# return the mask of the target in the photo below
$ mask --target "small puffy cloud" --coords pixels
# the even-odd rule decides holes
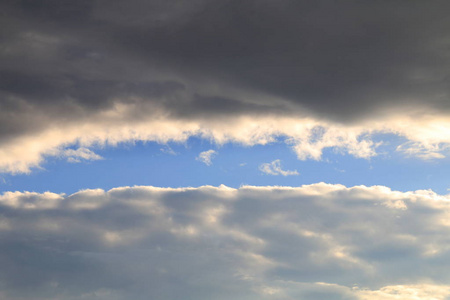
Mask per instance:
[[[83,160],[89,161],[96,160],[100,160],[104,158],[102,157],[91,150],[87,148],[83,147],[80,148],[76,149],[68,149],[64,150],[61,152],[61,156],[67,158],[67,161],[73,163],[78,163],[82,161]]]
[[[160,188],[148,186],[121,187],[108,190],[83,190],[71,195],[50,193],[7,192],[0,196],[0,260],[1,298],[10,300],[85,299],[115,300],[174,299],[231,299],[309,299],[313,300],[332,299],[378,300],[391,299],[447,299],[450,295],[450,275],[446,264],[450,258],[450,198],[428,191],[400,192],[381,186],[348,188],[344,186],[321,183],[299,187],[262,187],[244,186],[238,189],[206,186],[195,188]]]
[[[284,176],[299,175],[298,171],[296,170],[290,171],[292,170],[283,170],[281,167],[281,162],[278,158],[277,160],[275,160],[270,163],[264,163],[259,166],[260,171],[261,171],[266,174],[271,175],[280,175]]]
[[[208,166],[212,165],[212,159],[219,153],[211,148],[210,150],[202,152],[199,155],[199,156],[195,159],[204,163]]]

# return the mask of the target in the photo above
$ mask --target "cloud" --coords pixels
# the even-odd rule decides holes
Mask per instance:
[[[449,21],[443,12],[449,4],[416,2],[412,5],[399,2],[379,2],[362,5],[354,2],[338,1],[329,6],[313,5],[304,1],[249,1],[245,3],[227,0],[213,1],[198,0],[182,5],[175,1],[128,1],[126,6],[117,3],[113,7],[106,1],[79,1],[75,4],[65,0],[58,3],[51,1],[41,5],[26,1],[20,5],[13,1],[2,3],[2,10],[9,13],[4,22],[13,25],[4,29],[4,41],[8,46],[1,52],[6,61],[3,75],[9,80],[1,81],[4,93],[23,96],[31,103],[51,104],[62,98],[93,110],[109,105],[112,98],[130,93],[152,94],[156,91],[146,87],[147,80],[157,77],[173,80],[178,79],[198,92],[189,103],[169,104],[172,112],[182,115],[220,115],[262,110],[272,107],[284,112],[299,108],[308,110],[315,115],[345,122],[381,113],[386,109],[400,109],[424,106],[431,109],[448,109],[446,102],[449,93],[447,81],[449,59],[447,55]],[[229,96],[239,89],[257,91],[264,95],[276,95],[279,100],[268,104],[263,98],[242,101]],[[223,89],[226,93],[210,93]]]
[[[212,149],[205,151],[200,153],[198,157],[196,159],[204,163],[208,166],[212,165],[212,158],[218,154],[218,152]]]
[[[358,291],[358,294],[365,299],[372,300],[405,299],[448,299],[448,295],[450,294],[450,287],[445,285],[437,285],[421,284],[419,285],[409,285],[387,286],[379,290],[375,291],[364,290]]]
[[[320,183],[298,187],[262,187],[244,186],[238,189],[206,186],[195,188],[160,188],[147,186],[121,187],[108,190],[83,190],[71,195],[27,192],[7,192],[0,196],[0,232],[2,243],[0,258],[2,262],[0,294],[5,299],[146,299],[282,299],[415,299],[445,299],[450,295],[449,276],[446,264],[449,258],[449,198],[429,191],[400,192],[381,186],[348,188],[344,186]]]
[[[279,175],[288,176],[295,175],[299,175],[299,174],[296,169],[292,171],[286,170],[282,170],[281,165],[280,159],[276,159],[278,160],[275,160],[270,163],[264,163],[259,166],[260,171],[266,174],[271,175]]]
[[[171,147],[167,145],[166,147],[160,148],[160,151],[166,154],[174,155],[178,155],[177,154]]]
[[[135,99],[135,102],[129,103],[116,102],[112,108],[98,112],[87,118],[72,122],[65,121],[32,134],[19,135],[14,138],[4,140],[0,145],[0,168],[1,172],[20,173],[27,173],[44,162],[47,157],[58,156],[68,146],[86,149],[98,146],[117,146],[121,143],[137,141],[153,141],[163,144],[170,142],[184,142],[192,136],[212,141],[218,145],[226,143],[237,143],[245,146],[264,145],[278,140],[284,142],[293,149],[299,159],[304,160],[308,159],[321,160],[324,149],[330,148],[361,158],[369,158],[377,155],[378,142],[373,140],[380,134],[392,134],[405,138],[408,142],[401,143],[397,150],[407,154],[424,158],[438,158],[443,157],[450,144],[450,136],[447,129],[450,124],[450,119],[441,115],[423,115],[414,119],[396,115],[388,119],[363,123],[351,126],[323,121],[308,117],[300,118],[287,116],[275,118],[271,115],[257,116],[239,116],[216,120],[204,119],[178,119],[170,117],[170,112],[154,104]]]
[[[75,149],[69,149],[63,150],[61,154],[60,155],[67,158],[67,161],[73,163],[78,163],[82,161],[80,160],[86,160],[90,161],[95,160],[100,160],[104,158],[89,149],[82,147],[81,148]]]
[[[88,148],[96,144],[116,145],[128,141],[184,141],[190,136],[205,138],[219,143],[234,142],[246,145],[264,144],[280,138],[290,143],[300,159],[320,159],[324,148],[331,148],[365,159],[375,155],[377,143],[370,138],[373,133],[394,134],[407,141],[398,150],[421,158],[439,158],[445,156],[450,140],[447,128],[450,122],[448,103],[449,94],[448,19],[444,9],[450,4],[419,2],[374,2],[366,5],[338,0],[330,6],[315,5],[304,1],[215,1],[195,0],[183,5],[176,1],[127,1],[126,5],[104,1],[46,1],[38,4],[33,1],[2,1],[0,9],[8,16],[3,19],[0,82],[0,168],[2,172],[25,173],[38,166],[60,149],[79,147]]]

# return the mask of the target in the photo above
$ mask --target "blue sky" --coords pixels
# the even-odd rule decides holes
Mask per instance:
[[[450,80],[450,2],[410,0],[349,1],[265,0],[41,0],[5,1],[0,3],[0,299],[11,300],[321,300],[325,299],[360,300],[449,300],[450,221]]]
[[[392,136],[384,140],[385,144],[377,148],[378,155],[367,159],[359,158],[331,149],[325,150],[321,160],[299,160],[293,150],[281,139],[268,145],[248,147],[239,144],[229,143],[221,146],[199,138],[190,138],[182,143],[159,144],[155,142],[143,142],[125,143],[115,147],[94,148],[95,152],[104,159],[91,161],[68,162],[65,158],[50,158],[38,169],[34,169],[30,174],[2,175],[4,189],[22,191],[72,193],[84,188],[101,188],[107,190],[117,186],[148,185],[166,187],[197,187],[203,185],[217,186],[221,184],[236,188],[243,185],[263,185],[298,186],[320,182],[343,184],[347,186],[364,185],[384,185],[403,192],[419,189],[430,189],[440,194],[446,194],[449,186],[445,173],[449,165],[449,159],[431,160],[424,160],[408,157],[394,151],[400,141]],[[282,170],[297,170],[299,175],[275,175],[267,174],[260,170],[260,165],[280,159]],[[211,166],[197,159],[200,153],[212,149],[218,153],[211,158]]]

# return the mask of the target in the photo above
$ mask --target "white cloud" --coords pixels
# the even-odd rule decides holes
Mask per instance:
[[[196,159],[204,163],[208,166],[212,165],[212,158],[218,154],[218,152],[212,149],[210,149],[210,150],[202,152],[199,155]]]
[[[102,157],[91,150],[87,148],[83,147],[76,149],[67,149],[62,151],[60,155],[63,157],[67,158],[67,161],[73,163],[78,163],[82,160],[92,161],[93,160],[100,160],[104,158]]]
[[[281,165],[280,159],[276,159],[278,160],[275,160],[270,163],[264,163],[259,166],[260,171],[261,171],[266,174],[271,175],[280,175],[284,176],[299,175],[298,171],[296,170],[291,171],[289,170],[282,170]]]
[[[376,120],[368,120],[352,125],[345,125],[304,117],[252,116],[232,116],[221,119],[181,119],[171,118],[169,113],[154,103],[143,105],[132,102],[127,104],[118,103],[111,109],[99,112],[87,118],[72,123],[68,122],[56,127],[43,128],[35,134],[19,136],[13,139],[7,140],[0,145],[0,171],[12,173],[29,173],[33,167],[38,167],[49,156],[60,156],[65,147],[76,145],[82,150],[99,145],[116,146],[120,143],[138,141],[153,141],[163,144],[170,142],[183,142],[194,135],[199,138],[211,140],[219,145],[226,143],[236,143],[244,146],[263,145],[281,139],[296,152],[298,159],[321,159],[324,149],[330,148],[362,158],[369,158],[377,154],[376,149],[379,143],[373,141],[373,135],[380,133],[389,133],[406,139],[407,142],[399,146],[397,150],[407,154],[423,158],[439,158],[444,156],[450,144],[450,134],[447,129],[450,125],[450,118],[443,116],[423,114],[419,117],[409,117],[402,115],[393,115]],[[136,115],[147,117],[137,118],[129,118]]]
[[[372,291],[373,290],[358,290],[357,295],[363,299],[372,300],[408,299],[415,300],[445,300],[449,298],[450,292],[450,285],[417,284],[419,285],[402,285],[390,286],[382,287],[381,289]]]
[[[403,152],[410,157],[418,157],[425,160],[441,159],[446,157],[440,152],[448,149],[450,145],[440,145],[440,143],[427,145],[416,142],[408,142],[403,144],[402,144],[397,147],[397,151]]]
[[[160,151],[166,154],[173,155],[177,155],[177,154],[170,146],[166,145],[165,147],[161,148],[160,147]]]
[[[8,300],[29,299],[156,299],[281,299],[369,299],[445,299],[450,296],[450,277],[446,263],[450,258],[450,198],[428,191],[400,192],[381,186],[368,187],[362,186],[350,187],[321,183],[299,187],[260,187],[244,186],[238,189],[206,186],[195,188],[160,188],[145,186],[115,188],[111,190],[84,190],[68,196],[54,193],[7,192],[0,196],[0,234],[2,241],[0,260],[4,262],[0,271],[0,295]]]

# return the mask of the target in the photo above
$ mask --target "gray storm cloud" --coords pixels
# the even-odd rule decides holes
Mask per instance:
[[[26,172],[60,147],[88,138],[83,135],[92,131],[92,123],[107,129],[109,138],[97,138],[98,142],[125,140],[137,138],[123,132],[126,127],[132,127],[141,122],[163,119],[190,122],[222,122],[223,129],[238,118],[314,118],[320,121],[354,126],[375,119],[387,125],[391,132],[411,140],[413,147],[404,151],[424,157],[441,157],[442,145],[450,142],[450,136],[423,142],[422,135],[409,136],[403,128],[410,128],[411,124],[388,124],[384,118],[394,115],[414,120],[423,115],[447,119],[449,98],[449,37],[448,1],[228,1],[101,1],[9,0],[1,2],[0,97],[0,154],[11,159],[0,163],[0,170],[8,172]],[[298,153],[298,157],[320,157],[322,147],[342,147],[361,157],[371,156],[375,149],[354,150],[348,145],[362,142],[358,137],[342,146],[325,141],[311,154]],[[26,158],[18,149],[30,144],[30,136],[53,141],[49,147],[32,146],[38,152]],[[306,133],[302,138],[289,136],[279,124],[266,133],[254,132],[250,135],[286,135],[297,142],[309,139]],[[48,132],[58,128],[71,133],[67,139],[59,139]],[[210,123],[203,123],[191,135],[215,130]],[[75,135],[72,128],[85,128]],[[365,128],[379,128],[365,123]]]
[[[255,102],[249,108],[244,99],[222,100],[216,97],[231,98],[236,95],[217,95],[204,83],[219,84],[266,93],[286,100],[289,105],[329,118],[341,120],[357,118],[391,106],[425,106],[432,109],[448,109],[449,21],[446,14],[449,4],[445,1],[233,1],[126,1],[3,1],[2,52],[2,84],[3,97],[19,97],[28,104],[57,106],[68,115],[68,101],[89,111],[108,106],[115,97],[123,98],[129,95],[142,95],[150,101],[156,95],[188,85],[201,95],[187,99],[189,105],[182,103],[167,103],[169,110],[177,115],[237,113],[268,104]],[[277,106],[283,112],[284,101],[269,106]],[[162,78],[174,83],[161,86]]]
[[[8,192],[0,196],[1,278],[0,295],[2,299],[157,299],[358,299],[375,300],[398,299],[447,299],[450,294],[448,269],[446,263],[449,258],[449,198],[429,191],[397,192],[381,186],[348,188],[344,186],[320,183],[296,188],[282,187],[244,187],[233,189],[224,186],[174,189],[143,186],[115,188],[111,190],[84,190],[68,196],[50,193]]]

